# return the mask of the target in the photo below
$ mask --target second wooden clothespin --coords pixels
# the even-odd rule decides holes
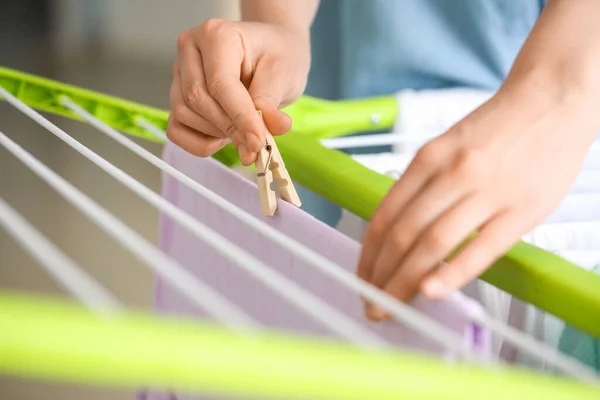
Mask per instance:
[[[258,154],[257,160],[255,164],[257,177],[258,192],[263,216],[273,216],[277,208],[277,192],[279,192],[281,199],[300,208],[301,202],[272,135],[267,129],[266,134],[266,141],[265,145]],[[261,116],[262,118],[262,112],[258,111]]]

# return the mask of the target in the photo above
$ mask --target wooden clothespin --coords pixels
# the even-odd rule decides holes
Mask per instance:
[[[298,207],[301,207],[301,202],[275,142],[271,134],[267,129],[266,134],[266,141],[265,145],[259,153],[255,165],[257,173],[257,180],[258,190],[262,212],[263,216],[273,216],[277,208],[277,201],[276,190],[278,191],[282,199]],[[261,116],[262,118],[262,112],[258,111]]]

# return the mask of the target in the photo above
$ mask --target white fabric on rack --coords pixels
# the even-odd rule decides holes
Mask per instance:
[[[400,109],[398,118],[394,127],[394,133],[413,135],[423,135],[424,137],[441,134],[459,121],[465,116],[491,97],[494,92],[467,88],[450,88],[452,89],[415,91],[411,90],[400,91],[396,96]],[[419,146],[419,142],[398,144],[394,146],[394,153],[405,153],[413,151]]]

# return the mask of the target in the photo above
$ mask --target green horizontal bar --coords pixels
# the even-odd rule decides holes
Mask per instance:
[[[73,113],[67,108],[60,104],[59,99],[60,95],[66,95],[86,110],[98,118],[108,123],[114,128],[133,135],[155,142],[163,141],[142,129],[135,124],[135,118],[141,116],[162,129],[166,130],[169,112],[88,90],[29,74],[0,67],[0,85],[12,94],[32,107],[76,120],[83,121],[79,116]]]
[[[169,112],[89,90],[6,68],[0,67],[0,86],[30,106],[41,110],[83,122],[79,116],[61,104],[59,100],[60,96],[65,95],[96,117],[113,127],[125,133],[163,144],[164,140],[149,133],[135,123],[136,119],[141,116],[161,129],[166,130]],[[230,166],[237,162],[237,153],[234,148],[228,148],[219,152],[215,157],[221,162]]]
[[[293,123],[292,131],[320,139],[342,136],[359,132],[365,132],[391,129],[398,115],[398,105],[395,96],[386,96],[361,99],[344,100],[335,102],[304,96],[291,105],[283,110],[292,117]]]
[[[481,367],[453,364],[420,355],[390,351],[372,354],[341,343],[289,336],[282,333],[259,332],[246,336],[239,336],[222,327],[196,321],[170,319],[129,312],[110,316],[100,317],[72,303],[49,298],[34,298],[17,294],[0,293],[0,373],[12,376],[136,389],[140,387],[169,388],[206,394],[257,396],[261,398],[295,398],[364,400],[431,399],[518,399],[570,400],[599,399],[600,391],[596,388],[560,377],[537,374],[514,368],[488,370]]]
[[[384,116],[380,121],[379,128],[392,124],[397,108],[393,97],[335,102],[305,97],[287,109],[294,121],[294,132],[276,139],[290,173],[294,180],[364,219],[368,220],[394,181],[359,164],[346,154],[323,147],[315,138],[328,136],[319,124],[323,124],[333,129],[333,124],[342,124],[344,129],[338,129],[334,134],[339,134],[368,129],[370,122],[370,116],[377,112]],[[483,279],[518,298],[553,314],[580,329],[600,338],[600,277],[542,249],[520,242],[482,275]],[[167,122],[168,112],[16,71],[0,68],[0,85],[31,106],[72,118],[73,114],[55,101],[58,95],[65,94],[109,125],[128,133],[155,140],[132,124],[133,118],[141,116],[164,128]],[[221,162],[232,163],[236,157],[235,149],[220,152],[217,157]]]

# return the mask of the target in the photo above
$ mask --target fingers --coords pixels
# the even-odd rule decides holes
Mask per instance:
[[[209,95],[205,75],[203,61],[200,51],[192,42],[188,42],[179,48],[179,62],[180,66],[179,75],[181,97],[189,108],[209,121],[227,136],[234,140],[243,138],[233,138],[236,133],[235,128],[228,116],[215,99]]]
[[[202,58],[197,49],[190,46],[186,46],[180,50],[181,68],[182,73],[175,72],[174,83],[179,79],[180,85],[178,93],[174,96],[180,109],[180,115],[176,115],[178,122],[184,123],[184,119],[190,122],[189,127],[194,120],[198,127],[190,126],[200,132],[217,137],[228,137],[235,145],[243,165],[247,166],[253,164],[256,160],[257,154],[249,149],[243,136],[217,102],[208,94],[202,64]],[[205,128],[204,120],[209,125]]]
[[[278,108],[300,96],[306,82],[302,80],[303,67],[297,67],[298,63],[302,64],[303,57],[298,57],[299,62],[290,61],[290,55],[282,54],[282,50],[289,51],[291,55],[295,55],[290,46],[286,46],[287,41],[302,42],[294,35],[281,37],[280,28],[246,23],[212,19],[197,27],[184,32],[178,37],[178,58],[174,68],[174,84],[171,95],[172,115],[174,122],[169,129],[181,143],[183,133],[187,132],[192,136],[184,141],[197,143],[199,137],[205,142],[204,134],[216,138],[227,137],[236,147],[244,166],[256,162],[257,154],[265,144],[267,127],[274,136],[283,134],[291,130],[291,118]],[[179,131],[180,125],[190,128]],[[262,117],[257,113],[257,109],[262,110]]]
[[[190,153],[200,157],[209,157],[224,147],[232,141],[228,138],[222,137],[219,138],[206,135],[195,130],[176,121],[170,117],[167,129],[167,136],[170,141],[189,152]]]
[[[203,117],[195,112],[186,104],[181,91],[180,75],[178,71],[174,73],[174,78],[170,92],[170,102],[172,106],[172,111],[171,113],[175,121],[192,129],[200,133],[215,137],[225,137],[224,133]]]
[[[180,91],[187,107],[208,121],[233,142],[237,148],[240,159],[243,165],[249,165],[255,162],[256,155],[251,146],[256,146],[256,143],[248,144],[247,139],[234,123],[221,106],[209,93],[203,63],[203,59],[198,48],[192,43],[187,43],[179,49],[179,56],[181,68],[180,82],[181,86]],[[252,106],[252,113],[257,114]],[[254,116],[260,120],[258,115]]]
[[[420,234],[415,245],[402,259],[395,267],[392,272],[392,276],[387,279],[383,288],[386,292],[402,301],[406,301],[412,298],[417,292],[422,281],[430,272],[435,270],[471,233],[475,231],[490,218],[491,208],[474,196],[470,196],[458,202],[458,203],[441,216]],[[369,310],[371,319],[376,320],[384,319],[388,317],[383,311],[372,306]]]
[[[217,128],[203,117],[196,113],[188,107],[183,98],[180,88],[180,75],[178,71],[178,64],[174,68],[174,80],[171,87],[170,98],[172,108],[167,129],[167,136],[169,140],[190,153],[200,157],[209,157],[232,141],[225,137],[222,131]]]
[[[406,171],[390,190],[373,215],[364,236],[362,250],[357,271],[358,276],[370,282],[373,268],[390,229],[393,225],[397,215],[428,181],[435,172],[443,156],[433,151],[430,146],[426,146],[417,155]]]
[[[242,70],[242,64],[245,59],[244,48],[240,34],[233,29],[227,29],[229,25],[216,23],[214,27],[205,26],[204,31],[210,33],[204,35],[202,45],[199,47],[204,61],[204,72],[206,80],[206,89],[211,98],[217,102],[228,117],[230,126],[226,130],[231,131],[235,130],[240,136],[240,142],[246,146],[251,152],[259,152],[265,142],[265,126],[258,113],[250,95],[241,80]]]
[[[172,112],[176,121],[191,128],[199,133],[217,137],[228,137],[236,145],[242,164],[249,165],[255,162],[256,154],[249,149],[245,138],[218,102],[209,93],[205,75],[204,64],[200,49],[193,39],[194,32],[181,34],[178,46],[179,57],[174,69],[174,84],[171,97]],[[179,125],[174,125],[173,129],[177,129]]]
[[[445,142],[446,150],[440,144],[444,138],[435,141],[435,146],[426,146],[413,161],[405,174],[390,191],[376,212],[365,235],[359,268],[359,276],[402,301],[410,300],[419,289],[425,287],[423,281],[429,276],[437,277],[434,272],[470,234],[494,220],[503,207],[485,191],[480,190],[489,186],[482,180],[480,172],[473,172],[473,161],[478,159],[453,150],[452,143]],[[511,245],[506,243],[491,249],[493,255],[474,263],[477,267],[457,267],[453,270],[446,267],[440,270],[448,274],[457,274],[448,279],[452,284],[447,291],[441,291],[441,297],[471,280],[488,265],[485,261],[491,262]],[[389,317],[382,309],[367,302],[364,307],[367,317],[374,321],[381,321]],[[433,285],[439,284],[439,279],[433,279]],[[433,151],[437,149],[437,158]],[[515,237],[514,232],[508,237]]]
[[[472,240],[447,264],[430,274],[421,285],[421,289],[426,296],[433,298],[443,298],[478,276],[490,265],[510,249],[516,242],[515,238],[519,238],[526,233],[529,221],[509,211],[498,214],[484,226],[479,234]]]
[[[282,135],[286,133],[291,129],[292,123],[291,118],[279,109],[281,105],[277,99],[281,99],[283,95],[284,86],[280,80],[272,78],[276,73],[270,74],[270,69],[263,69],[257,71],[248,89],[250,95],[256,108],[262,110],[264,121],[269,131],[274,135]]]
[[[397,269],[399,264],[416,243],[422,244],[421,235],[438,217],[454,206],[466,195],[462,187],[458,186],[451,174],[443,174],[433,178],[430,184],[425,186],[399,213],[394,222],[394,226],[385,237],[379,255],[374,264],[370,280],[376,287],[383,287]],[[446,239],[434,237],[434,241],[441,241]],[[431,247],[438,246],[434,242]]]

